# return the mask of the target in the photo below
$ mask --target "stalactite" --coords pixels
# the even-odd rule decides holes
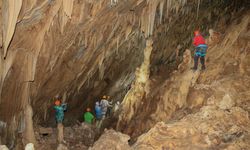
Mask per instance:
[[[163,14],[163,10],[165,1],[161,1],[160,4],[160,23],[162,23]]]
[[[14,33],[16,26],[17,18],[20,12],[22,4],[22,0],[3,0],[3,26],[2,31],[3,29],[3,39],[4,53],[4,57],[6,57],[8,48]]]
[[[99,70],[99,79],[102,80],[104,75],[105,68],[104,61],[105,57],[103,52],[100,57],[99,55],[99,60],[98,64]]]
[[[118,37],[117,36],[116,43],[116,50],[118,53],[119,49],[119,42],[120,38]]]
[[[128,36],[131,34],[132,30],[132,26],[130,25],[128,25],[126,29],[125,40],[128,40]]]
[[[67,16],[67,17],[71,18],[72,13],[73,9],[74,0],[63,0],[63,9],[65,13]]]
[[[63,0],[62,3],[61,11],[60,16],[60,23],[61,33],[65,32],[64,31],[64,28],[69,19],[71,19],[71,17],[73,9],[74,0]]]
[[[196,19],[198,19],[199,13],[200,4],[201,0],[198,0],[197,10],[197,14]]]
[[[115,6],[118,2],[118,0],[110,0],[110,4],[111,6]]]
[[[149,14],[148,18],[149,16],[148,23],[148,31],[147,36],[149,36],[153,34],[153,31],[155,19],[156,10],[159,2],[159,0],[154,0],[156,1],[150,1],[149,6]]]

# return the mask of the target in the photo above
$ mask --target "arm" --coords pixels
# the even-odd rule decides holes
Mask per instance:
[[[64,111],[67,109],[67,103],[64,103],[61,105]]]
[[[112,107],[112,102],[108,102],[107,105],[108,103],[108,107]]]
[[[195,36],[193,39],[193,45],[196,46],[197,42],[197,38]]]

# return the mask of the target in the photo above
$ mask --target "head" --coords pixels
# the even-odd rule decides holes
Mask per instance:
[[[196,36],[200,34],[200,31],[199,30],[195,30],[194,32],[194,36]]]
[[[92,110],[89,108],[87,108],[86,111],[89,112]]]
[[[99,106],[100,104],[101,103],[97,102],[94,104]]]
[[[110,96],[107,96],[108,101],[110,98]]]
[[[57,106],[61,105],[61,101],[60,100],[56,100],[55,103],[56,107]]]
[[[101,98],[106,99],[107,99],[107,96],[105,95]]]

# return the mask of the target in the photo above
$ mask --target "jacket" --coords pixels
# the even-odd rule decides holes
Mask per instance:
[[[205,44],[205,39],[201,36],[203,35],[198,35],[194,37],[193,41],[193,45],[197,47],[198,46],[201,44]]]

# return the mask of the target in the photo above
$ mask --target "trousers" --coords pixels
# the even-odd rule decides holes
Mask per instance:
[[[200,59],[200,62],[202,66],[202,70],[206,69],[205,68],[205,56],[201,56],[195,55],[194,58],[194,65],[193,69],[195,70],[198,69],[198,64]]]

